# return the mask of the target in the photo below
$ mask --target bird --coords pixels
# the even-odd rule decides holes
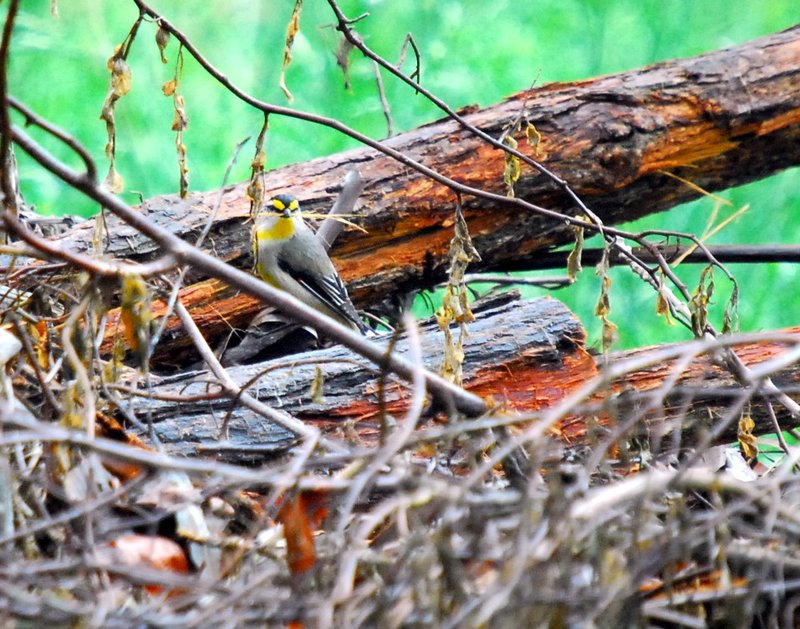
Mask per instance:
[[[363,334],[367,334],[369,329],[361,320],[351,301],[346,288],[321,242],[303,220],[298,199],[288,194],[278,194],[270,199],[265,206],[270,211],[262,214],[256,219],[253,231],[253,248],[256,272],[267,283],[290,294],[307,305]]]

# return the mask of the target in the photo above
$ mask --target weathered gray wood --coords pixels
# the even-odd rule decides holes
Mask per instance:
[[[360,426],[375,426],[380,409],[378,398],[378,371],[369,362],[339,345],[251,365],[231,367],[227,371],[240,386],[256,378],[247,391],[260,400],[306,421],[335,425],[349,419],[362,421]],[[518,368],[525,364],[535,364],[541,369],[557,372],[565,357],[578,350],[585,336],[581,324],[562,303],[549,298],[526,301],[510,298],[485,311],[469,327],[469,335],[465,340],[464,380],[467,388],[479,382],[481,373]],[[136,412],[151,418],[157,435],[168,451],[190,455],[200,454],[238,462],[254,462],[272,457],[292,443],[291,434],[267,421],[239,403],[233,405],[226,397],[217,400],[182,402],[151,400],[141,403]],[[210,391],[208,373],[195,373],[186,378],[173,378],[154,385],[155,395],[196,396]],[[439,370],[444,335],[430,323],[422,329],[422,351],[426,368]],[[409,395],[408,386],[392,376],[387,376],[385,390],[385,407],[390,414],[398,415],[405,408]],[[312,401],[312,387],[318,369],[322,375],[324,400]],[[408,355],[408,342],[401,336],[393,350],[402,355]],[[227,439],[221,433],[224,418],[231,408]],[[503,390],[496,391],[498,401],[502,400]],[[389,336],[378,341],[388,346]]]

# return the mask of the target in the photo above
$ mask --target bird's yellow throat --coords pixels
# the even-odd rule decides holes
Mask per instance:
[[[294,228],[292,217],[279,217],[271,226],[263,225],[257,228],[257,232],[256,236],[258,242],[267,242],[273,240],[279,241],[290,238],[293,234]]]

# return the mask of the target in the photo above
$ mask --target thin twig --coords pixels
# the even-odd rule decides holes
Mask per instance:
[[[11,133],[11,124],[9,112],[8,73],[8,66],[11,38],[19,6],[19,0],[10,0],[9,6],[3,28],[0,44],[0,192],[2,192],[4,209],[16,213],[16,193],[11,178],[11,168],[10,155],[12,138]]]

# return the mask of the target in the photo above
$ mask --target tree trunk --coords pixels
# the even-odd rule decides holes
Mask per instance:
[[[666,174],[673,174],[711,191],[742,184],[800,163],[800,26],[749,43],[693,58],[661,63],[639,70],[573,83],[549,85],[519,93],[492,107],[465,113],[466,121],[497,138],[507,131],[519,143],[519,149],[561,176],[608,225],[664,210],[699,195],[694,188]],[[390,295],[433,285],[445,278],[456,197],[448,188],[373,149],[358,149],[273,170],[266,175],[266,192],[292,191],[310,211],[326,211],[332,203],[338,185],[348,170],[357,166],[366,183],[357,220],[369,233],[348,230],[334,245],[333,256],[357,306],[366,307]],[[472,271],[522,268],[543,249],[569,241],[574,236],[564,222],[465,196],[463,209],[482,260],[470,267]],[[504,154],[447,118],[385,141],[387,145],[461,183],[503,194]],[[216,281],[192,276],[180,297],[210,340],[250,321],[261,305],[250,297],[237,294]],[[221,258],[241,267],[251,267],[248,203],[244,183],[226,188],[208,245]],[[205,225],[220,192],[196,193],[184,202],[171,195],[145,201],[142,212],[191,241]],[[537,171],[524,165],[515,189],[516,196],[554,211],[576,214],[576,208],[562,189]],[[108,254],[142,260],[160,253],[146,238],[112,218]],[[91,246],[92,226],[85,223],[61,238],[63,246],[85,251]],[[158,350],[168,355],[183,342],[182,335],[168,333]],[[542,138],[533,148],[518,122],[531,121]],[[175,332],[179,325],[175,320],[168,330]]]

